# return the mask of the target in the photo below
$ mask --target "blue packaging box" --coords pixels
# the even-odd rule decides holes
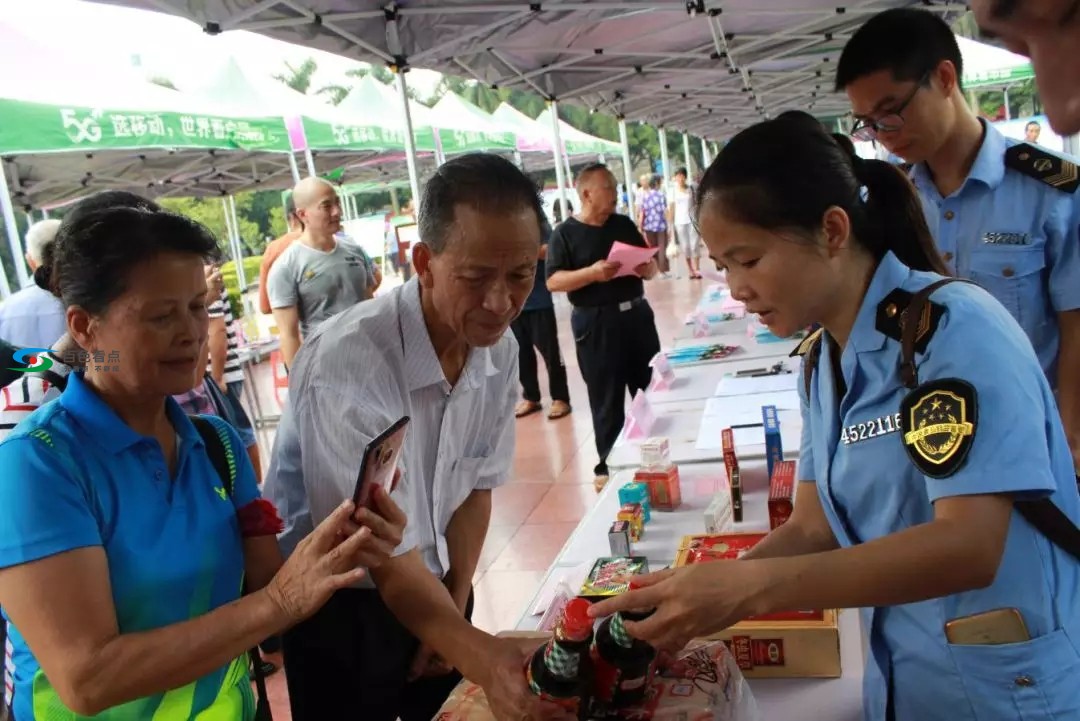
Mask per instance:
[[[643,519],[646,524],[651,520],[651,512],[649,500],[649,491],[647,486],[642,483],[631,482],[620,487],[618,491],[618,495],[620,507],[627,504],[641,504],[643,511]]]
[[[768,477],[771,479],[775,462],[783,460],[783,452],[779,421],[776,406],[762,406],[762,419],[764,428]]]

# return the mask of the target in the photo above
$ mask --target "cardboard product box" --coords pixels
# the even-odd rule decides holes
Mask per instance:
[[[783,460],[783,452],[779,421],[776,406],[769,405],[762,407],[762,415],[765,437],[767,468],[768,475],[771,479],[776,462]]]
[[[735,466],[730,475],[730,493],[733,518],[735,522],[741,522],[744,520],[741,472],[739,468]]]
[[[651,519],[651,507],[649,502],[650,490],[646,484],[635,480],[620,487],[618,491],[618,496],[620,507],[627,504],[641,503],[643,510],[643,519],[645,524],[649,523]]]
[[[630,556],[628,557],[608,557],[597,559],[584,582],[578,595],[592,601],[600,601],[621,594],[629,589],[629,580],[633,575],[649,573],[647,558],[643,557]]]
[[[775,466],[770,481],[770,492],[768,502],[770,529],[774,530],[787,521],[793,512],[795,485],[795,461],[778,461]]]
[[[670,464],[665,468],[656,467],[648,468],[641,468],[635,472],[634,482],[645,485],[648,489],[649,501],[651,507],[659,511],[673,511],[681,505],[681,487],[678,466],[674,464]]]
[[[837,610],[826,609],[783,612],[752,617],[708,638],[723,640],[729,647],[744,675],[749,678],[832,678],[841,676],[838,617]],[[768,534],[762,533],[738,533],[721,535],[701,534],[686,536],[682,539],[676,560],[675,567],[711,561],[737,559]]]
[[[626,557],[631,556],[630,526],[628,521],[619,520],[614,522],[609,530],[609,544],[612,557]]]
[[[749,620],[741,622],[709,638],[722,640],[728,645],[740,669],[747,678],[839,678],[842,674],[837,610],[823,610],[821,619],[779,620]]]
[[[733,428],[726,428],[722,430],[722,448],[725,467],[730,479],[733,469],[738,468],[738,462],[734,443]]]
[[[734,524],[731,494],[727,491],[721,491],[715,495],[704,513],[705,532],[711,534],[734,533]]]
[[[630,528],[630,538],[631,542],[636,542],[640,540],[644,531],[644,513],[642,505],[638,503],[629,503],[621,506],[616,520],[629,522]]]

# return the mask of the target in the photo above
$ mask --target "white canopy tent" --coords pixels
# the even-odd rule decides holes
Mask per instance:
[[[472,77],[492,86],[531,89],[549,99],[577,102],[624,117],[721,139],[741,126],[791,108],[805,109],[825,118],[847,112],[845,100],[831,92],[834,64],[850,33],[870,15],[889,7],[913,5],[950,15],[965,12],[965,4],[948,0],[855,0],[846,3],[800,0],[689,0],[680,4],[647,0],[557,0],[550,2],[461,0],[445,1],[420,0],[403,5],[362,0],[103,0],[111,3],[164,11],[190,18],[211,34],[242,28],[354,58],[401,68],[422,67]]]
[[[828,120],[848,113],[846,98],[832,92],[834,68],[845,41],[866,18],[890,7],[916,6],[951,17],[967,11],[958,0],[853,0],[843,3],[820,0],[689,0],[679,3],[650,0],[438,0],[416,0],[406,5],[365,0],[95,0],[170,13],[191,19],[211,35],[232,30],[247,30],[364,61],[383,63],[397,72],[400,97],[405,100],[409,67],[425,68],[474,78],[495,88],[516,87],[537,92],[553,104],[566,100],[619,117],[627,188],[632,187],[624,119],[635,119],[713,139],[723,138],[752,123],[790,109],[802,109]],[[416,172],[409,175],[416,190]]]

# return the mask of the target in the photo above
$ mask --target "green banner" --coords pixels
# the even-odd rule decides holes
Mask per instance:
[[[516,138],[514,134],[509,132],[466,131],[457,130],[440,130],[440,138],[442,142],[443,152],[447,154],[499,150],[516,150]],[[437,125],[437,120],[433,120],[433,124]]]
[[[287,131],[281,118],[242,118],[186,113],[103,109],[33,103],[0,98],[0,153],[21,153],[126,149],[236,149],[250,151],[288,152],[290,148]]]
[[[963,84],[965,89],[979,87],[1005,85],[1035,78],[1032,66],[1029,64],[993,70],[985,70],[963,74]]]
[[[303,120],[305,135],[309,146],[314,150],[322,150],[393,151],[405,152],[405,134],[404,130],[387,127],[341,123],[329,123],[304,116]],[[430,128],[414,128],[415,134],[416,150],[423,152],[433,152],[435,148],[433,134]]]

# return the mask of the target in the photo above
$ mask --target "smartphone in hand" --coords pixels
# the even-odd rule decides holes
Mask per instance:
[[[356,485],[353,500],[356,507],[372,508],[372,496],[376,487],[381,486],[389,492],[393,491],[392,485],[402,450],[409,419],[406,415],[394,423],[369,443],[364,452]]]

